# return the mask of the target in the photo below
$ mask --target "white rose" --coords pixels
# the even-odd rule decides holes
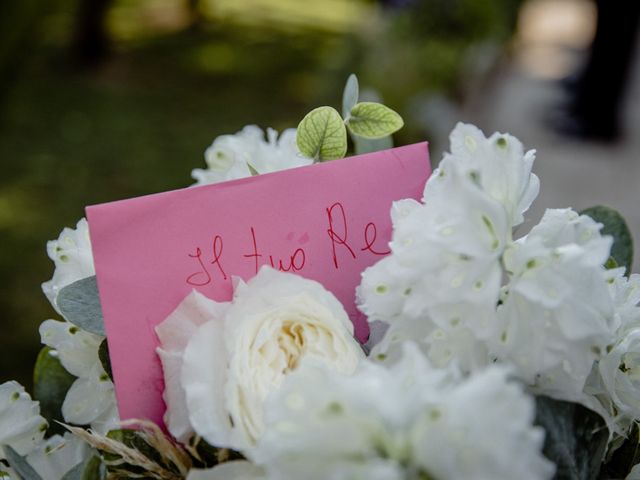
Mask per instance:
[[[189,437],[191,429],[213,445],[245,450],[252,447],[263,432],[263,402],[270,393],[278,388],[287,374],[296,369],[301,359],[307,357],[318,360],[331,369],[346,374],[353,372],[364,354],[361,347],[353,337],[353,326],[339,301],[318,283],[298,276],[263,267],[257,275],[247,283],[240,282],[236,287],[233,301],[227,305],[216,303],[194,292],[156,329],[162,346],[158,349],[165,372],[167,410],[166,423],[171,433],[182,440]],[[169,332],[180,330],[182,323],[186,327],[180,339],[175,339]]]

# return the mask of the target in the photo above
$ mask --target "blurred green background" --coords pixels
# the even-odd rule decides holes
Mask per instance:
[[[30,388],[32,367],[40,347],[38,325],[55,314],[40,290],[40,284],[52,277],[53,265],[46,256],[46,241],[57,237],[64,226],[73,227],[87,205],[183,187],[191,184],[190,170],[204,165],[203,151],[217,135],[235,132],[250,123],[282,129],[295,126],[307,111],[324,103],[339,107],[342,88],[349,73],[357,73],[362,87],[370,87],[405,118],[406,127],[396,136],[396,144],[439,138],[452,127],[451,106],[463,101],[470,83],[485,77],[500,59],[514,29],[519,0],[437,0],[381,2],[361,0],[1,0],[0,5],[0,322],[0,382],[15,378]]]

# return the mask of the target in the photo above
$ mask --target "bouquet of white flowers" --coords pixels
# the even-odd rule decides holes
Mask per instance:
[[[438,480],[459,479],[640,479],[640,307],[640,277],[630,274],[633,244],[623,217],[607,207],[548,210],[527,235],[513,237],[539,190],[539,180],[532,171],[535,155],[511,135],[496,133],[488,138],[473,125],[458,124],[451,134],[451,147],[426,183],[422,200],[395,201],[390,213],[393,225],[390,253],[364,271],[354,296],[371,329],[369,340],[361,345],[343,305],[321,283],[264,265],[251,280],[235,282],[232,300],[219,303],[194,290],[156,329],[164,378],[164,427],[141,419],[119,421],[87,222],[83,219],[46,246],[56,268],[51,280],[43,284],[44,293],[65,321],[45,320],[39,329],[44,347],[36,363],[33,398],[15,381],[0,385],[0,478],[31,480],[143,478],[205,480],[226,479]],[[345,89],[342,114],[328,106],[311,111],[295,130],[265,132],[254,126],[217,138],[205,153],[207,168],[192,171],[198,184],[220,182],[340,158],[346,154],[349,133],[358,153],[390,147],[390,135],[403,126],[401,117],[380,103],[358,102],[358,82],[352,75]]]

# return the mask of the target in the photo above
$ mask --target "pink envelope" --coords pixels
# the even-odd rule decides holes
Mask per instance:
[[[212,185],[195,187],[88,207],[87,214],[120,414],[122,419],[147,418],[161,425],[165,407],[161,396],[164,388],[162,369],[155,350],[159,343],[153,328],[165,319],[193,288],[214,300],[226,301],[232,298],[232,277],[251,278],[264,263],[319,281],[343,303],[355,326],[356,335],[362,342],[369,336],[366,320],[355,306],[355,288],[359,284],[362,271],[386,255],[391,234],[390,208],[393,201],[405,198],[420,199],[430,171],[427,142],[389,150]]]

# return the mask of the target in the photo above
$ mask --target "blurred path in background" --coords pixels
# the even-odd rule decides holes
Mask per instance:
[[[552,1],[548,0],[534,0],[527,3],[522,10],[512,59],[500,68],[487,84],[474,93],[465,108],[463,118],[481,126],[487,135],[495,131],[509,132],[518,137],[527,148],[535,148],[538,156],[533,170],[541,178],[541,191],[523,231],[528,231],[539,219],[546,208],[572,207],[578,210],[597,204],[607,205],[620,211],[626,218],[638,248],[640,237],[640,95],[640,49],[636,48],[634,61],[626,95],[621,139],[614,143],[603,143],[567,138],[554,131],[550,121],[553,114],[568,98],[560,81],[578,68],[592,37],[595,23],[595,12],[590,2],[575,0]],[[640,256],[636,250],[633,271],[640,271]]]

